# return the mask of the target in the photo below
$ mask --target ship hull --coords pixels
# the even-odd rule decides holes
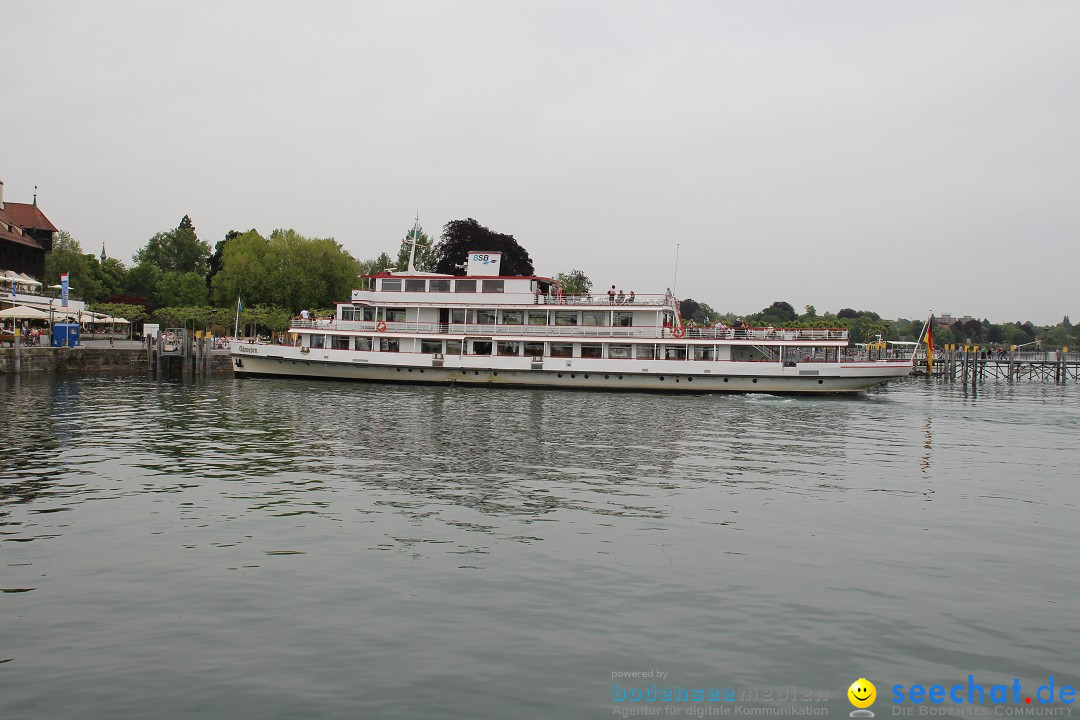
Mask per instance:
[[[232,351],[235,375],[251,377],[286,377],[422,384],[473,385],[619,391],[685,392],[690,393],[846,394],[863,392],[887,381],[909,375],[912,367],[906,363],[807,363],[785,368],[777,363],[662,361],[639,363],[623,360],[547,360],[536,364],[528,358],[474,357],[433,358],[427,355],[400,354],[393,363],[380,362],[382,353],[342,351],[304,353],[297,347],[235,343]]]

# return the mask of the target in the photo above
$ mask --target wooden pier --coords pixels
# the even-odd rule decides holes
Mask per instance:
[[[1080,352],[1069,352],[1068,347],[1058,351],[1027,351],[1005,350],[999,351],[977,346],[946,345],[944,349],[936,352],[933,364],[933,376],[952,382],[959,381],[972,385],[989,380],[1053,382],[1059,384],[1080,380]],[[923,374],[927,373],[927,360],[924,351],[915,359],[915,370]]]

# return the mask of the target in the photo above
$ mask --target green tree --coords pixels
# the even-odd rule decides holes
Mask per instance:
[[[384,271],[392,270],[396,267],[395,262],[385,251],[375,258],[370,260],[360,262],[358,275],[374,275]]]
[[[208,263],[208,270],[206,280],[206,284],[208,288],[212,287],[212,277],[222,269],[222,258],[225,245],[230,241],[243,234],[235,230],[231,230],[226,233],[225,238],[217,243],[213,253],[210,257]]]
[[[561,272],[555,275],[553,279],[561,286],[562,290],[565,295],[585,295],[591,292],[593,283],[589,277],[581,270],[574,269],[566,273]]]
[[[136,264],[150,263],[164,272],[195,272],[204,276],[207,272],[207,262],[211,254],[209,245],[198,238],[189,216],[185,215],[177,228],[154,235],[143,248],[136,252],[134,257]]]
[[[410,250],[410,241],[415,236],[417,240],[414,258],[414,268],[420,272],[433,272],[438,258],[435,248],[421,228],[410,228],[402,242],[397,256],[396,269],[403,271],[407,269]]]
[[[331,238],[307,238],[290,229],[273,231],[266,239],[253,230],[229,241],[223,249],[222,268],[212,279],[214,303],[223,306],[232,306],[239,296],[247,306],[272,305],[298,312],[304,308],[327,307],[347,298],[361,270],[361,264]]]
[[[208,301],[208,292],[203,275],[197,272],[165,272],[158,281],[153,295],[154,303],[157,307],[175,306],[205,306]]]
[[[125,276],[124,283],[124,292],[130,295],[148,300],[152,299],[156,290],[159,281],[164,273],[160,268],[149,262],[142,262],[129,269]]]
[[[502,253],[500,274],[504,276],[534,276],[533,264],[527,251],[510,235],[495,232],[481,225],[475,219],[469,218],[465,220],[452,221],[446,224],[439,243],[436,248],[438,258],[433,272],[452,275],[462,275],[466,272],[463,268],[471,251],[497,251]]]

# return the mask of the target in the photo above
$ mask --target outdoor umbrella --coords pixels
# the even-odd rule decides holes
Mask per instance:
[[[25,319],[49,319],[49,313],[26,306],[16,306],[0,311],[0,317],[6,318]]]

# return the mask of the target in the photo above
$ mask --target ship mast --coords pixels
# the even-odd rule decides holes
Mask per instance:
[[[410,245],[410,249],[407,270],[409,274],[415,273],[415,253],[420,231],[418,213],[417,213],[414,227],[409,237],[406,238],[406,242]]]

